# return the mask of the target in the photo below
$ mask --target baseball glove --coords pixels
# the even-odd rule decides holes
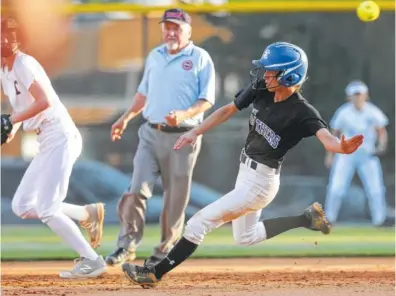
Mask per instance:
[[[12,123],[10,120],[10,115],[8,114],[1,114],[1,145],[3,145],[7,140],[9,135],[12,131],[13,127]]]

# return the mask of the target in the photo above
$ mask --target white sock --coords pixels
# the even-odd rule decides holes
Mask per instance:
[[[84,206],[74,205],[75,204],[62,203],[62,212],[67,216],[72,219],[79,221],[84,221],[88,219],[89,215],[89,214],[85,207]]]
[[[96,253],[85,239],[77,225],[67,216],[64,213],[60,212],[56,214],[46,223],[52,231],[53,231],[75,250],[80,256],[94,260],[98,258],[98,254]]]

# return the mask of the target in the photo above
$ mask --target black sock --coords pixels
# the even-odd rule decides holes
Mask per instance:
[[[158,263],[155,267],[155,274],[158,280],[164,275],[184,261],[193,254],[196,249],[199,246],[182,237],[172,249],[167,256]]]
[[[268,239],[269,239],[277,235],[292,229],[300,227],[304,227],[309,228],[311,223],[309,219],[306,218],[304,214],[298,216],[284,217],[275,218],[271,219],[267,219],[263,221],[266,230],[267,238]]]

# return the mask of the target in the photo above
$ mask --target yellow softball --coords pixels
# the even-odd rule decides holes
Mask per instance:
[[[374,21],[379,18],[380,12],[380,8],[376,2],[374,1],[363,1],[365,2],[361,2],[357,9],[357,14],[360,20],[364,21],[365,22],[370,22]]]

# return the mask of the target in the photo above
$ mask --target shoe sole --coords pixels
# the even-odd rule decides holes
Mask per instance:
[[[87,274],[67,274],[67,270],[63,276],[62,277],[62,273],[59,274],[60,277],[64,279],[82,279],[86,278],[86,279],[90,278],[94,278],[99,276],[103,274],[103,273],[107,271],[107,269],[108,268],[104,267],[103,268],[96,270],[91,273]]]
[[[328,222],[325,217],[325,213],[323,209],[319,206],[319,203],[315,202],[312,206],[313,208],[316,212],[319,215],[326,226],[327,230],[326,232],[322,231],[322,228],[321,230],[323,234],[329,234],[331,229],[330,224]]]
[[[129,276],[127,271],[123,269],[123,272],[125,276],[131,283],[135,285],[140,286],[144,289],[150,289],[155,287],[157,283],[149,284],[142,284],[138,283],[132,279],[129,277],[131,276]]]
[[[93,248],[95,249],[99,247],[103,236],[103,228],[105,212],[104,204],[102,203],[98,203],[97,206],[97,210],[98,222],[99,226],[98,227],[97,234],[94,241],[92,242],[91,243]]]

